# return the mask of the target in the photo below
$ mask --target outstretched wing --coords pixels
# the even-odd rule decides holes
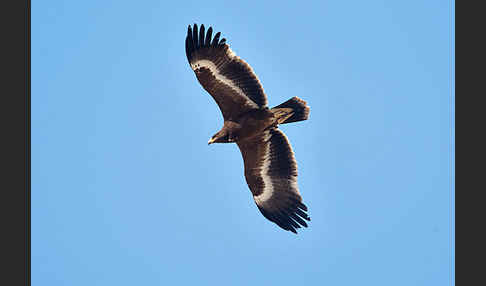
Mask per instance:
[[[220,32],[216,33],[215,37],[211,41],[212,33],[212,26],[206,32],[203,24],[198,32],[198,26],[194,23],[194,27],[189,26],[185,44],[187,58],[200,83],[203,87],[216,101],[222,113],[225,120],[236,118],[240,115],[250,110],[265,106],[267,102],[265,94],[259,80],[249,65],[233,53],[224,39],[219,40]]]
[[[266,218],[275,223],[282,228],[296,233],[296,229],[302,226],[307,227],[305,220],[310,221],[310,219],[306,212],[307,208],[303,203],[297,185],[297,166],[292,149],[284,133],[274,126],[266,130],[260,135],[249,140],[237,142],[243,157],[245,169],[245,175],[247,183],[252,193],[257,206],[261,212]]]

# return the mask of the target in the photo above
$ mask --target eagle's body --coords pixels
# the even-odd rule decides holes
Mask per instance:
[[[276,116],[288,115],[282,112],[276,114],[267,108],[258,108],[241,115],[233,120],[226,120],[221,131],[211,138],[216,141],[210,143],[225,143],[238,142],[250,140],[261,133],[266,129],[272,126],[278,126],[278,119],[284,118]],[[287,113],[291,113],[290,108]]]
[[[277,125],[305,120],[308,118],[309,108],[303,100],[295,97],[271,109],[267,108],[267,98],[259,81],[250,66],[234,54],[226,43],[225,39],[219,40],[219,31],[212,40],[212,27],[205,33],[204,24],[199,31],[195,23],[193,28],[189,25],[186,40],[186,54],[190,65],[204,89],[210,93],[220,107],[224,120],[223,128],[212,137],[208,143],[237,143],[243,157],[245,168],[245,178],[259,209],[265,217],[282,228],[296,233],[295,229],[303,226],[307,227],[305,220],[310,221],[298,190],[297,181],[297,166],[292,149],[284,133],[279,129]]]

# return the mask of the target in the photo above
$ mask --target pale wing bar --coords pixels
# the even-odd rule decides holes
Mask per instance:
[[[189,25],[186,40],[186,56],[200,83],[213,97],[218,104],[226,120],[253,109],[266,106],[267,100],[260,82],[250,66],[231,51],[224,38],[220,40],[220,32],[216,33],[211,42],[212,30],[211,26],[205,34],[204,24],[199,30],[195,23],[193,28]]]

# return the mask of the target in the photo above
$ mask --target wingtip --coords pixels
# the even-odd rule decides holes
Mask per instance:
[[[206,31],[204,24],[199,24],[195,23],[188,26],[187,30],[188,36],[187,36],[192,43],[195,50],[201,47],[217,46],[221,46],[228,45],[225,38],[221,38],[221,32],[218,32],[212,37],[214,30],[211,25]]]

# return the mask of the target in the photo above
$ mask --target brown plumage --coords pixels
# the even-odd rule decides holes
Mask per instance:
[[[237,143],[243,157],[245,169],[245,178],[258,208],[265,217],[284,229],[296,233],[296,229],[302,226],[307,227],[307,223],[310,219],[306,212],[307,208],[303,202],[297,186],[297,166],[292,148],[283,132],[278,129],[278,125],[288,123],[306,120],[310,110],[305,101],[295,97],[271,109],[267,107],[267,99],[259,80],[249,65],[233,53],[224,38],[220,40],[220,31],[211,39],[213,31],[211,27],[206,32],[203,24],[199,30],[195,23],[193,27],[189,26],[185,43],[187,59],[198,80],[205,90],[214,98],[222,113],[224,120],[223,128],[210,139],[208,144],[217,143]]]

